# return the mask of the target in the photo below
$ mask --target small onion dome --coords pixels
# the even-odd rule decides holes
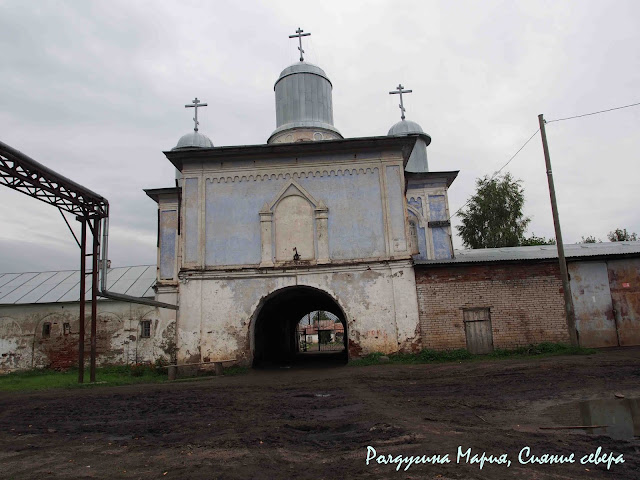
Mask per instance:
[[[179,140],[177,144],[172,150],[187,148],[211,148],[214,146],[211,140],[207,136],[196,131],[193,131],[182,136]]]
[[[388,136],[403,136],[415,134],[419,136],[413,149],[405,168],[405,172],[420,173],[428,172],[427,147],[431,142],[431,137],[423,131],[420,125],[412,121],[402,120],[392,126],[388,133]]]
[[[391,127],[388,133],[388,136],[400,136],[413,134],[417,134],[424,139],[426,145],[428,146],[431,142],[431,138],[428,134],[424,132],[420,125],[415,122],[408,120],[401,120]]]

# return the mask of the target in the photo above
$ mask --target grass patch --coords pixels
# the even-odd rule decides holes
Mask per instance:
[[[90,383],[89,370],[85,370],[83,385],[78,383],[78,368],[71,368],[65,371],[60,371],[45,369],[37,369],[13,372],[0,376],[0,392],[45,390],[59,388],[89,388],[93,386],[112,386],[136,384],[144,384],[164,382],[168,380],[168,373],[162,361],[155,364],[143,364],[96,367],[96,384]],[[232,366],[224,369],[224,376],[234,376],[248,373],[249,367]],[[181,379],[186,381],[204,376],[214,376],[213,370],[199,370],[195,377],[189,377]]]
[[[55,388],[75,388],[88,387],[94,385],[89,382],[89,370],[85,369],[83,385],[78,383],[78,368],[72,368],[65,371],[58,371],[46,369],[38,369],[14,372],[4,375],[0,375],[0,391],[16,391],[45,390]],[[165,381],[168,373],[151,365],[132,365],[130,366],[108,366],[96,368],[96,384],[109,386],[143,383],[153,383]]]
[[[414,354],[405,354],[401,353],[388,355],[389,361],[384,363],[397,364],[415,364],[455,362],[498,358],[520,358],[559,355],[579,355],[596,354],[596,349],[577,347],[564,344],[546,342],[513,349],[498,349],[487,355],[475,355],[470,353],[465,349],[438,351],[426,349]],[[364,366],[381,364],[380,358],[384,354],[376,352],[359,359],[349,362],[349,366]]]
[[[505,349],[496,349],[487,356],[494,358],[535,356],[546,355],[585,355],[597,353],[597,350],[590,348],[586,348],[559,343],[553,343],[546,342],[538,344],[534,344],[527,346],[509,350]]]

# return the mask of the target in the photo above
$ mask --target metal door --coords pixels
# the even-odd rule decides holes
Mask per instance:
[[[626,259],[624,260],[615,260],[607,262],[608,275],[618,337],[618,345],[623,346],[640,345],[640,285],[638,285],[638,279],[640,275],[640,259]]]
[[[618,346],[618,338],[607,269],[606,262],[569,262],[570,285],[576,321],[576,327],[579,337],[579,346],[584,347],[607,347]]]

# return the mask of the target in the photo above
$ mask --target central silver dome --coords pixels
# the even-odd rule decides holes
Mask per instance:
[[[317,75],[324,78],[332,86],[330,81],[323,69],[313,64],[305,62],[300,62],[293,64],[283,70],[274,85],[274,91],[278,83],[281,80],[286,76],[298,73],[308,73]]]
[[[269,138],[268,143],[276,143],[311,140],[343,138],[338,129],[333,126],[332,85],[325,72],[318,66],[304,62],[299,62],[284,69],[275,83],[274,88],[276,100],[276,128]]]

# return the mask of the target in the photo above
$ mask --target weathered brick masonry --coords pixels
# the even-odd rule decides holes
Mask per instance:
[[[554,342],[569,342],[564,315],[564,303],[558,263],[517,263],[510,264],[429,266],[416,264],[416,278],[419,306],[420,323],[424,348],[441,350],[467,347],[462,311],[467,308],[489,308],[494,348],[511,348],[545,341]]]

